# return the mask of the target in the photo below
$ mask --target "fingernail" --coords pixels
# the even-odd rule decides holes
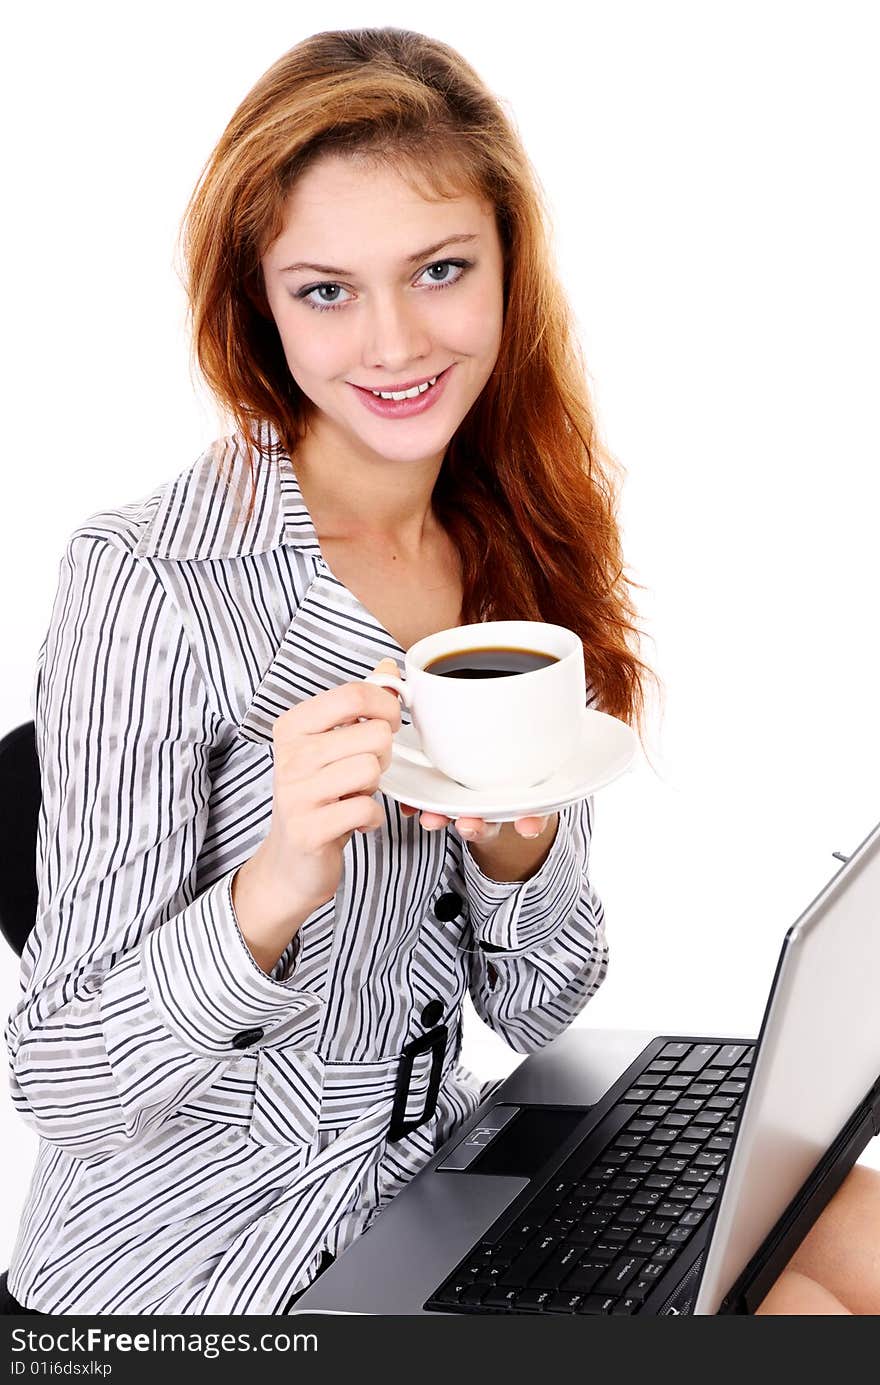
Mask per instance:
[[[473,829],[468,828],[466,829],[459,829],[459,835],[468,840],[471,840],[475,838],[477,834]]]
[[[520,835],[527,839],[535,839],[540,835],[540,831],[541,830],[529,833],[521,833]]]

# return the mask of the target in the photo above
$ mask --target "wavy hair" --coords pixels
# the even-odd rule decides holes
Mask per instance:
[[[299,176],[325,153],[394,167],[425,198],[471,195],[494,206],[504,263],[502,339],[493,372],[448,445],[432,497],[435,514],[459,550],[463,583],[463,623],[499,619],[541,620],[569,627],[583,639],[586,673],[599,709],[635,725],[644,742],[645,682],[660,679],[640,658],[632,582],[625,575],[617,513],[623,469],[599,441],[580,344],[553,262],[551,225],[540,183],[504,106],[454,48],[421,33],[387,27],[319,32],[295,46],[270,67],[241,101],[199,176],[180,227],[193,361],[247,450],[253,507],[257,467],[278,462],[260,422],[269,420],[291,459],[306,427],[311,404],[290,374],[263,284],[261,258],[284,228],[286,199]]]

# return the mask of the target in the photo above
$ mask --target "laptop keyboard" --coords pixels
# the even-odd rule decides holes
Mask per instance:
[[[635,1314],[683,1251],[715,1206],[756,1046],[692,1041],[669,1042],[647,1061],[615,1103],[633,1104],[631,1113],[600,1153],[586,1159],[576,1147],[550,1182],[540,1189],[496,1240],[488,1232],[424,1304],[425,1310],[477,1313]]]

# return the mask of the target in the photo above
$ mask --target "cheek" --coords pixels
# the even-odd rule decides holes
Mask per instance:
[[[310,329],[308,322],[303,322],[303,312],[297,312],[295,321],[290,318],[278,325],[288,366],[295,378],[300,377],[318,380],[333,377],[341,371],[345,371],[347,355],[344,338],[339,334]]]
[[[450,318],[450,327],[455,336],[458,346],[470,356],[485,357],[497,352],[501,337],[503,304],[500,295],[488,290],[473,297]]]

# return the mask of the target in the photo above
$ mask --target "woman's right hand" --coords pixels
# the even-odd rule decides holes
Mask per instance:
[[[353,682],[316,694],[279,715],[273,726],[274,762],[272,819],[266,839],[233,878],[233,903],[240,929],[251,952],[264,970],[270,971],[306,917],[336,894],[342,874],[344,848],[355,831],[373,831],[384,823],[384,811],[374,798],[380,776],[390,765],[393,734],[400,728],[400,704],[394,692],[365,682]]]

